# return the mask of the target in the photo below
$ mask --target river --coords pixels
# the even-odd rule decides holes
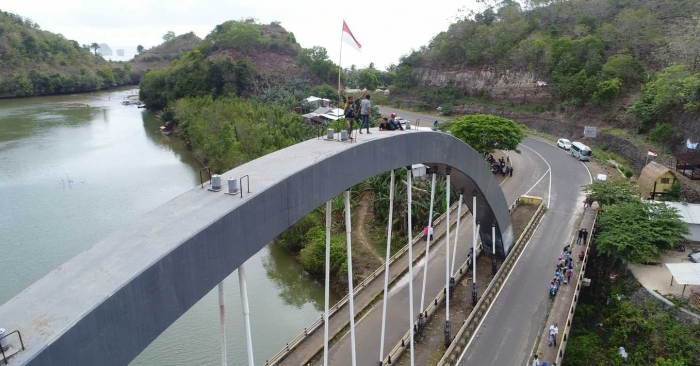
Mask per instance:
[[[121,105],[124,96],[137,93],[138,89],[126,88],[88,94],[0,100],[0,254],[0,265],[3,275],[0,284],[0,303],[4,303],[53,269],[114,231],[179,195],[197,184],[199,165],[180,140],[158,133],[159,119],[144,109]],[[323,286],[308,277],[299,265],[282,250],[274,246],[268,246],[246,262],[253,342],[256,364],[261,364],[278,351],[290,340],[321,315],[323,306]],[[218,292],[214,289],[173,324],[133,361],[130,365],[220,365]],[[245,341],[237,275],[235,271],[225,282],[228,365],[242,365],[246,361]]]

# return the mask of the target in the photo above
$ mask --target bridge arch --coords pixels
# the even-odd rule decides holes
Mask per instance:
[[[480,154],[453,136],[438,132],[408,131],[404,132],[384,132],[361,136],[357,143],[343,143],[313,139],[278,151],[240,166],[222,175],[223,180],[250,174],[250,194],[244,193],[242,198],[196,187],[149,213],[138,221],[111,235],[59,267],[0,307],[0,317],[5,328],[22,331],[27,349],[13,358],[12,363],[31,365],[124,365],[130,362],[172,323],[238,267],[298,220],[333,197],[364,180],[385,172],[419,163],[434,167],[443,175],[450,166],[452,186],[464,191],[466,205],[471,206],[470,194],[477,194],[477,219],[481,224],[480,236],[486,241],[491,241],[491,225],[495,224],[498,252],[507,253],[513,241],[513,236],[508,208],[504,195]],[[168,184],[157,180],[154,184]]]

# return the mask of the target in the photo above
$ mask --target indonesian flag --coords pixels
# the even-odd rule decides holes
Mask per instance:
[[[359,51],[361,51],[361,45],[356,39],[349,28],[345,21],[343,21],[342,41],[348,44],[354,48]]]
[[[648,156],[651,156],[656,157],[657,155],[657,153],[651,149],[649,149],[648,152]]]

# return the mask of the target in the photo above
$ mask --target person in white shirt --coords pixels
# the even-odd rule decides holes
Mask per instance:
[[[549,329],[549,335],[552,342],[555,347],[557,346],[558,326],[558,325],[559,324],[555,323],[551,325]]]
[[[534,355],[534,360],[533,358],[532,366],[539,366],[540,364],[538,357],[538,355]]]

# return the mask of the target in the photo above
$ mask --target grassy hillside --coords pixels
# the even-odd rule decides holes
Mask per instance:
[[[162,109],[182,98],[211,96],[213,99],[227,96],[248,97],[259,97],[264,102],[278,102],[290,107],[298,104],[310,90],[311,86],[331,82],[333,72],[338,69],[328,58],[325,49],[317,47],[312,49],[302,49],[292,33],[286,31],[279,23],[265,24],[258,24],[251,20],[228,21],[215,27],[213,31],[190,52],[185,53],[165,69],[148,72],[140,83],[141,99],[151,108]]]
[[[135,56],[132,62],[132,68],[137,69],[156,68],[168,66],[170,62],[178,58],[185,53],[193,50],[202,40],[192,32],[177,36],[173,39],[151,48]]]
[[[130,65],[123,63],[109,63],[102,58],[91,53],[88,46],[81,46],[75,41],[67,39],[61,35],[42,30],[39,25],[28,19],[15,14],[0,11],[0,97],[24,96],[76,92],[96,90],[106,87],[137,83],[139,79],[138,73],[132,73]]]
[[[428,45],[403,57],[396,69],[392,93],[406,99],[419,97],[425,108],[431,108],[477,102],[490,103],[509,96],[507,92],[491,96],[486,88],[482,93],[469,93],[460,85],[445,85],[440,88],[427,87],[419,75],[427,69],[438,72],[453,71],[467,71],[476,74],[483,70],[502,75],[529,73],[548,83],[542,89],[551,96],[544,105],[530,106],[538,110],[572,114],[582,111],[610,124],[636,128],[636,132],[645,133],[667,120],[698,121],[700,99],[700,2],[695,0],[535,0],[520,3],[509,0],[484,2],[489,6],[482,12],[469,14],[451,25],[448,30],[435,36]]]

